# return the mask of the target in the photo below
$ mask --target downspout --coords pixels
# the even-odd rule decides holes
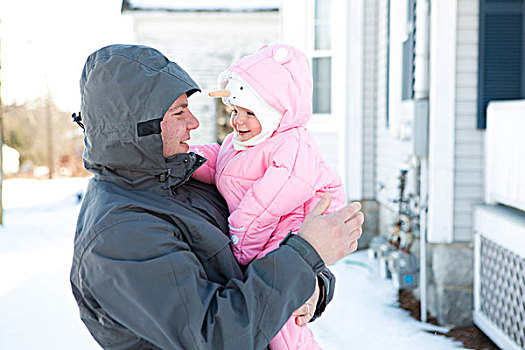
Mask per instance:
[[[429,27],[430,19],[430,0],[418,0],[416,3],[415,16],[415,31],[414,88],[415,118],[423,118],[422,124],[418,121],[419,126],[423,125],[423,128],[418,128],[415,132],[423,133],[423,138],[426,142],[423,151],[415,152],[418,162],[419,205],[419,219],[420,227],[419,231],[420,241],[420,289],[421,321],[427,323],[427,256],[426,247],[428,180],[428,141],[429,89],[429,43],[430,31]]]
[[[387,42],[386,55],[386,90],[385,94],[386,102],[385,100],[386,118],[386,127],[389,128],[390,124],[390,112],[389,114],[390,108],[390,48],[391,28],[390,30],[391,22],[391,0],[387,0],[387,37],[386,44]]]

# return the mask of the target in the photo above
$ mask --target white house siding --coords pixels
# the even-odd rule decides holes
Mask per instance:
[[[385,180],[389,166],[393,167],[390,173],[394,173],[396,165],[392,164],[384,163],[389,161],[382,155],[395,141],[391,139],[391,134],[387,134],[386,123],[388,111],[387,110],[387,95],[388,91],[387,87],[388,81],[387,73],[388,55],[388,3],[385,1],[379,1],[377,7],[377,25],[376,40],[377,44],[376,57],[377,64],[376,69],[377,74],[376,78],[377,82],[376,87],[376,113],[373,126],[373,140],[364,139],[366,146],[369,142],[373,142],[374,155],[373,158],[374,173],[370,175],[370,180],[365,177],[365,198],[377,198],[379,159],[381,157],[381,163],[387,166],[382,167],[382,178]],[[371,147],[367,145],[365,149]]]
[[[187,71],[194,78],[204,93],[196,94],[190,98],[192,112],[196,115],[201,123],[200,127],[192,133],[191,143],[196,144],[215,142],[215,102],[207,96],[207,92],[217,87],[217,75],[230,65],[234,60],[242,56],[253,52],[263,44],[276,43],[280,38],[280,20],[278,11],[258,12],[191,12],[133,11],[134,34],[136,42],[157,48]]]
[[[363,80],[363,86],[364,90],[363,97],[363,162],[362,169],[363,173],[362,177],[363,181],[363,199],[370,199],[374,198],[375,192],[375,136],[376,132],[375,128],[379,93],[378,90],[378,75],[379,71],[378,67],[379,55],[378,49],[379,45],[378,39],[379,25],[378,11],[380,6],[378,1],[365,1],[364,14],[366,21],[364,21],[364,44],[363,65],[364,69]]]
[[[477,111],[478,39],[479,13],[479,0],[458,0],[457,13],[457,29],[456,94],[455,149],[454,202],[454,220],[453,227],[454,241],[471,241],[473,236],[473,205],[478,204],[483,201],[483,194],[484,162],[483,158],[484,146],[484,132],[476,129]]]
[[[406,1],[391,3],[390,41],[389,111],[388,111],[390,123],[387,127],[386,108],[387,36],[388,10],[386,1],[378,1],[378,20],[376,37],[372,39],[377,42],[376,60],[377,64],[377,91],[375,95],[377,100],[376,108],[376,185],[383,189],[377,191],[376,198],[383,208],[393,209],[391,201],[398,195],[398,182],[399,170],[403,168],[408,169],[408,161],[411,151],[411,145],[409,141],[401,137],[402,122],[412,117],[411,102],[401,102],[401,93],[402,42],[405,38],[406,22]]]

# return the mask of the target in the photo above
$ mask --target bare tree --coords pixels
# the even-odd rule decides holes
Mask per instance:
[[[70,113],[59,110],[50,97],[46,97],[22,104],[13,104],[4,106],[5,143],[19,151],[22,168],[33,168],[39,166],[48,166],[50,178],[57,175],[85,175],[81,161],[83,146],[81,129],[71,122]]]

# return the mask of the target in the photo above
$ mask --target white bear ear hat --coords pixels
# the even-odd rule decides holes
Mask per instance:
[[[225,71],[219,75],[219,86],[221,90],[210,92],[208,96],[215,97],[222,97],[223,103],[230,106],[233,105],[245,108],[250,110],[255,114],[261,125],[261,132],[257,135],[246,141],[241,141],[240,137],[236,132],[232,138],[232,142],[235,149],[239,151],[244,150],[251,146],[259,144],[270,138],[279,125],[282,118],[282,114],[269,105],[253,88],[236,74],[230,71]]]

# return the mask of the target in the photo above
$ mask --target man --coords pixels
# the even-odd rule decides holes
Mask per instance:
[[[113,45],[98,50],[87,59],[81,79],[82,116],[85,127],[85,167],[94,174],[86,192],[78,220],[71,277],[72,288],[80,310],[81,318],[99,344],[108,349],[263,349],[297,308],[298,323],[308,322],[316,305],[315,316],[319,315],[333,294],[333,284],[324,265],[333,263],[356,249],[363,219],[359,204],[354,203],[331,215],[321,215],[330,203],[326,196],[304,222],[297,235],[287,237],[279,248],[262,259],[256,260],[244,271],[236,264],[227,234],[227,207],[214,187],[191,179],[191,173],[206,160],[188,151],[189,132],[200,125],[188,108],[187,98],[199,89],[187,73],[156,50],[142,46]],[[319,298],[316,280],[321,288]]]

